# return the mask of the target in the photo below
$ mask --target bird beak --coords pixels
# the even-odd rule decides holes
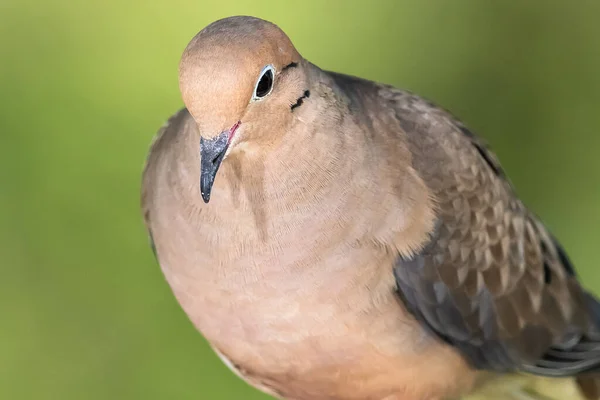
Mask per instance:
[[[205,203],[209,202],[212,189],[216,174],[219,168],[229,146],[231,134],[231,130],[225,130],[213,139],[206,139],[201,136],[200,143],[201,169],[200,178],[200,189],[202,197]]]

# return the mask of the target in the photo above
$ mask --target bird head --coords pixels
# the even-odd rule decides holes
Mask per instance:
[[[293,119],[293,107],[307,90],[306,75],[303,71],[304,61],[286,34],[274,24],[257,18],[240,16],[222,19],[207,26],[192,39],[184,51],[179,67],[179,85],[184,103],[197,124],[200,135],[200,189],[203,200],[208,203],[215,178],[221,164],[227,158],[238,152],[252,153],[268,148],[278,142]]]

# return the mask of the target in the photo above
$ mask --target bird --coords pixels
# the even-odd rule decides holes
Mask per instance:
[[[228,367],[252,386],[276,398],[299,400],[440,400],[469,398],[491,387],[494,395],[505,389],[515,399],[540,398],[524,382],[537,377],[551,383],[566,382],[576,398],[599,399],[600,337],[600,302],[583,286],[565,250],[537,215],[524,205],[489,145],[449,111],[420,96],[394,86],[323,69],[303,58],[284,31],[272,22],[249,16],[234,16],[215,21],[195,35],[184,50],[179,63],[179,87],[184,106],[154,135],[142,174],[141,207],[150,242],[167,284],[187,317]]]

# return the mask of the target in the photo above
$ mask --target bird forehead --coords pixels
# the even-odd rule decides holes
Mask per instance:
[[[182,69],[180,76],[180,85],[183,98],[192,113],[197,109],[202,109],[204,113],[213,111],[220,114],[228,112],[238,112],[247,105],[251,97],[253,88],[263,66],[258,63],[249,63],[234,57],[226,57],[216,58],[204,58]]]
[[[198,70],[209,73],[216,73],[224,71],[228,71],[241,75],[247,74],[256,75],[266,64],[280,65],[290,58],[285,51],[283,47],[279,47],[275,44],[267,42],[261,43],[257,43],[250,41],[238,40],[225,43],[208,43],[186,50],[182,58],[181,65],[184,70]]]
[[[229,17],[212,23],[199,32],[192,41],[203,42],[214,42],[241,47],[261,47],[267,45],[274,47],[288,48],[293,46],[286,34],[276,25],[267,21],[252,17]]]
[[[182,83],[187,84],[206,91],[216,91],[221,92],[231,90],[239,90],[244,86],[251,85],[258,75],[262,67],[257,63],[250,63],[242,57],[210,57],[207,53],[205,56],[182,69],[181,74]]]
[[[226,64],[235,66],[238,71],[248,70],[252,71],[259,70],[265,65],[270,64],[279,67],[290,62],[292,58],[297,58],[297,52],[290,40],[284,32],[272,23],[255,18],[247,17],[232,17],[217,21],[203,29],[191,40],[183,54],[181,64],[184,68],[200,62],[206,66],[212,65],[222,67]]]

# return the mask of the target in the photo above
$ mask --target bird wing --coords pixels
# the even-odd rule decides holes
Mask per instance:
[[[564,250],[542,223],[519,200],[495,156],[484,143],[446,111],[413,94],[388,87],[380,87],[380,94],[390,105],[411,149],[414,167],[431,191],[437,205],[437,224],[426,247],[420,253],[409,258],[399,257],[394,269],[399,295],[411,313],[436,335],[459,350],[474,367],[498,371],[518,370],[549,376],[566,376],[596,369],[600,366],[600,337],[597,333],[600,322],[600,307],[595,299],[580,286],[573,268]]]
[[[156,249],[150,227],[150,204],[153,200],[153,193],[150,192],[158,185],[152,184],[157,178],[158,174],[167,172],[161,169],[160,157],[164,156],[170,144],[179,136],[178,133],[185,129],[195,129],[194,125],[190,123],[192,118],[187,109],[183,108],[171,116],[168,120],[157,132],[150,146],[147,159],[145,163],[142,175],[141,196],[141,208],[144,223],[148,232],[150,245],[155,257],[157,256]]]

